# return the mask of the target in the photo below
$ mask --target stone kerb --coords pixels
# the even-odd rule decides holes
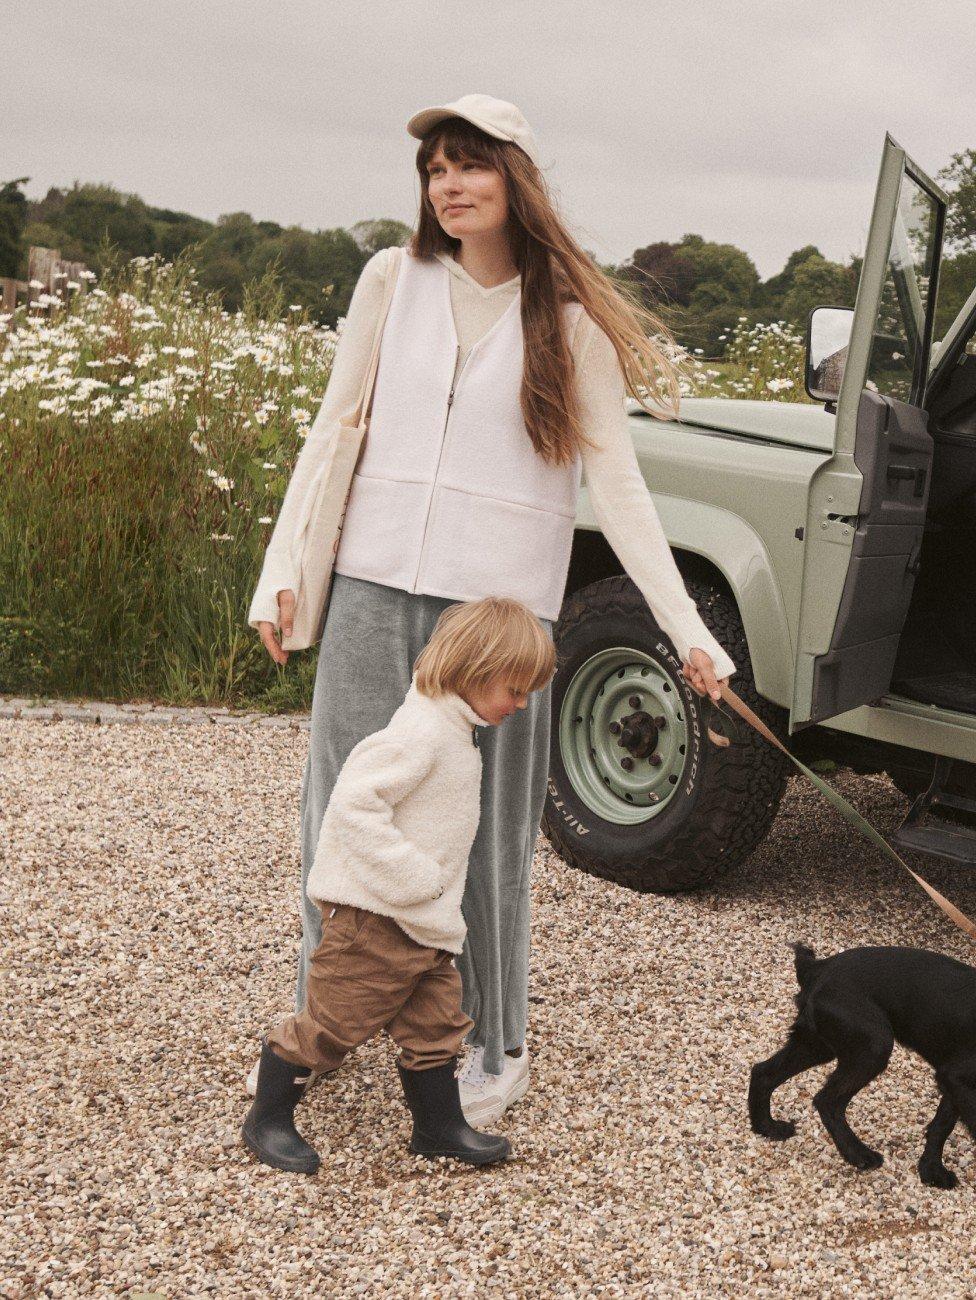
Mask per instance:
[[[199,706],[183,707],[149,703],[112,703],[96,701],[68,701],[53,699],[36,699],[0,696],[0,718],[40,721],[76,721],[100,724],[126,723],[192,725],[212,724],[280,729],[309,730],[310,718],[306,713],[270,714],[255,712],[236,712],[228,708]]]

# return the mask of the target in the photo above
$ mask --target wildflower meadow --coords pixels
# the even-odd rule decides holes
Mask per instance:
[[[215,704],[264,709],[308,708],[314,679],[315,649],[291,655],[285,672],[272,662],[245,618],[264,550],[293,465],[326,388],[338,334],[311,323],[304,308],[288,305],[270,277],[251,286],[239,311],[228,313],[217,296],[198,287],[189,261],[140,257],[107,270],[101,282],[68,300],[42,299],[36,310],[19,309],[0,342],[0,693]],[[785,323],[750,326],[741,320],[729,328],[724,358],[718,363],[687,355],[685,393],[794,401],[803,398],[803,339]]]
[[[693,353],[688,356],[689,376],[685,396],[719,396],[728,398],[809,403],[804,386],[805,345],[803,335],[785,321],[749,325],[746,317],[741,317],[720,339],[726,346],[719,362],[703,361]]]

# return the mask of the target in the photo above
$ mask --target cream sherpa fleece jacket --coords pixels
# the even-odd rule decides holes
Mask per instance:
[[[481,758],[474,729],[488,724],[459,696],[450,692],[434,699],[419,692],[415,680],[387,727],[364,738],[351,752],[338,777],[323,820],[307,891],[312,900],[356,906],[390,917],[417,943],[460,954],[466,933],[461,908],[469,855],[480,817]]]

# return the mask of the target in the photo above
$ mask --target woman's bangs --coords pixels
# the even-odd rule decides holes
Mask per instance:
[[[466,161],[497,167],[499,162],[498,155],[500,151],[486,134],[462,119],[455,117],[436,127],[435,132],[423,142],[421,163],[425,168],[440,146],[449,161],[458,165]]]

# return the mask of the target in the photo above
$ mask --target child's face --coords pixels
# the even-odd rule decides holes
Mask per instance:
[[[497,725],[518,709],[525,709],[527,702],[527,694],[511,687],[505,678],[493,680],[479,689],[473,689],[463,696],[470,707],[482,718],[491,725]]]

